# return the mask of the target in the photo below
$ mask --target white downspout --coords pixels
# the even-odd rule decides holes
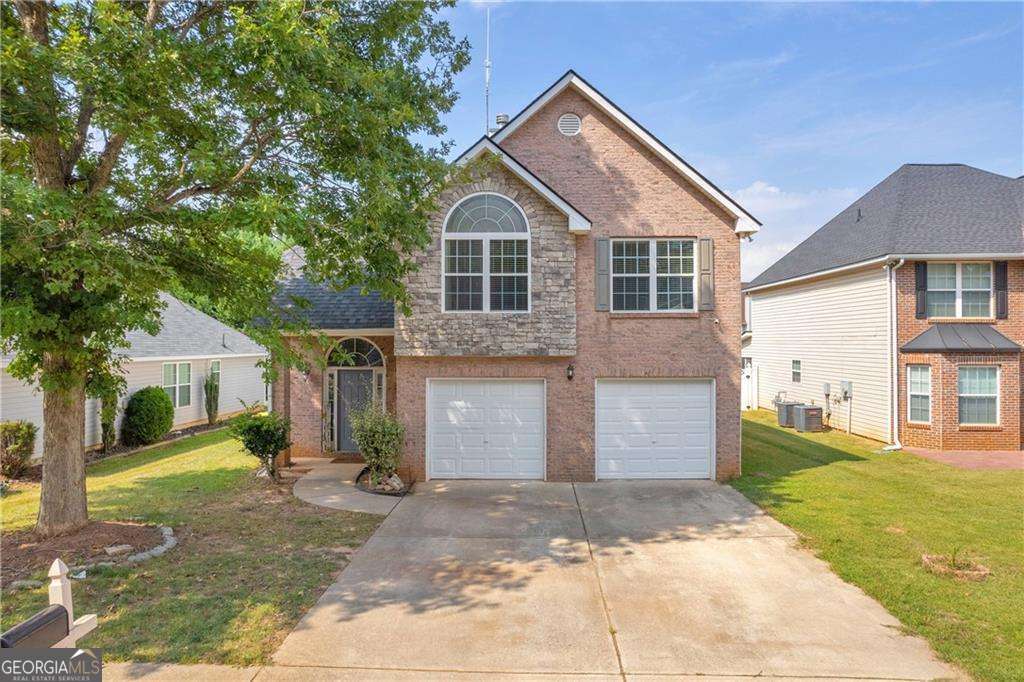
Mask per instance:
[[[887,262],[885,266],[888,270],[890,351],[888,360],[890,373],[890,413],[892,436],[893,443],[882,449],[887,451],[902,450],[899,429],[899,394],[898,389],[899,367],[898,360],[897,315],[896,278],[895,271],[904,265],[905,259],[901,259],[897,262]]]

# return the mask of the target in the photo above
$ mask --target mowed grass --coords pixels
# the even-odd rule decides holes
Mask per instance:
[[[931,462],[904,452],[883,453],[879,443],[838,432],[802,434],[775,426],[775,414],[762,410],[745,413],[743,432],[743,476],[731,484],[773,516],[799,533],[806,545],[830,564],[836,573],[882,603],[911,632],[927,638],[939,655],[982,680],[1024,680],[1024,471],[969,471]],[[974,558],[993,572],[982,582],[961,581],[925,571],[921,561],[922,554],[954,554]]]
[[[309,609],[344,564],[346,549],[361,545],[383,517],[323,509],[297,500],[286,485],[276,486],[254,476],[256,464],[224,430],[182,440],[144,453],[99,462],[88,468],[87,485],[91,519],[128,520],[173,526],[180,544],[165,555],[134,566],[90,571],[87,579],[73,583],[76,614],[97,613],[100,625],[82,644],[103,649],[105,660],[251,665],[264,664],[305,611]],[[13,492],[0,501],[4,532],[32,527],[38,510],[38,488]],[[2,629],[6,629],[47,604],[46,585],[38,590],[2,594]]]

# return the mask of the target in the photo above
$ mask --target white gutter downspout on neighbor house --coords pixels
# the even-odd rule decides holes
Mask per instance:
[[[888,261],[884,266],[888,272],[889,298],[889,318],[890,346],[889,359],[890,381],[890,416],[892,444],[882,449],[889,451],[902,449],[899,432],[899,404],[898,381],[899,376],[897,322],[896,270],[904,265],[906,259],[902,258],[898,262]]]

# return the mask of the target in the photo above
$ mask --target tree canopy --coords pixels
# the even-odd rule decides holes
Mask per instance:
[[[91,394],[112,380],[127,330],[157,330],[160,291],[174,291],[204,302],[224,319],[248,324],[246,330],[283,359],[288,355],[279,333],[286,321],[269,306],[285,246],[304,249],[307,277],[335,286],[364,285],[402,302],[402,277],[411,266],[410,254],[425,243],[427,219],[446,173],[443,115],[456,101],[453,76],[468,63],[468,45],[454,36],[442,13],[452,1],[251,1],[41,2],[0,2],[0,27],[3,33],[0,118],[2,154],[0,170],[3,344],[16,354],[9,371],[69,400],[87,384]],[[427,147],[414,139],[437,139]]]

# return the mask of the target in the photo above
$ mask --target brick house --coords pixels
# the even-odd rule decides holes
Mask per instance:
[[[742,352],[752,367],[758,405],[769,408],[775,395],[825,405],[834,426],[891,443],[940,450],[1018,450],[1024,441],[1021,422],[1024,321],[1024,179],[1001,176],[964,165],[907,165],[900,168],[752,281],[744,291],[748,300],[750,340]]]
[[[760,224],[739,205],[571,70],[493,133],[479,140],[455,162],[470,172],[468,181],[447,188],[430,223],[431,242],[416,258],[419,268],[407,281],[412,314],[402,316],[389,302],[353,289],[335,293],[310,284],[299,274],[282,284],[282,294],[309,301],[304,310],[312,326],[357,355],[356,366],[339,366],[328,353],[327,370],[289,371],[275,385],[275,405],[293,420],[293,455],[354,454],[346,413],[367,396],[394,412],[406,427],[404,467],[417,478],[511,478],[588,481],[598,478],[730,478],[740,472],[739,357],[740,318],[739,241],[757,231]]]

